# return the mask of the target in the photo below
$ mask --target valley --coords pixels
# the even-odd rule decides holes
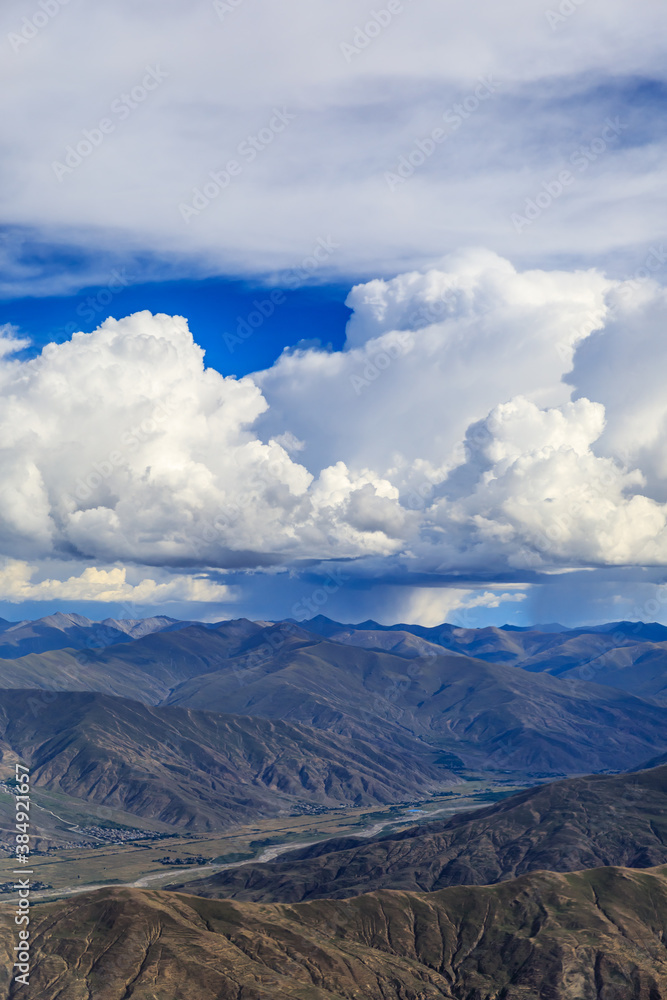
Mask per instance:
[[[461,811],[450,819],[442,818],[360,842],[338,837],[261,865],[248,864],[202,878],[190,885],[190,891],[216,898],[236,898],[248,901],[292,902],[321,898],[342,898],[377,889],[432,891],[452,885],[491,884],[541,869],[563,872],[614,865],[641,868],[667,863],[667,766],[663,765],[634,774],[575,778],[540,785],[502,798],[499,802],[472,812]]]
[[[285,850],[342,836],[367,838],[385,831],[428,822],[432,817],[480,808],[517,790],[516,784],[474,778],[463,782],[445,796],[434,795],[427,800],[377,808],[338,809],[324,810],[319,814],[258,820],[256,824],[209,836],[191,834],[185,837],[165,825],[151,824],[143,831],[125,826],[131,818],[126,814],[108,811],[101,820],[94,814],[86,816],[80,805],[39,789],[34,795],[35,809],[33,827],[42,833],[36,844],[58,837],[81,838],[87,846],[71,845],[32,852],[32,863],[36,879],[51,886],[51,890],[38,890],[33,895],[34,900],[56,897],[100,885],[134,885],[147,879],[158,887],[223,870],[229,866],[258,860]],[[132,831],[132,839],[120,844],[102,840],[91,846],[91,835],[84,832],[100,821],[105,825],[96,831],[116,838],[122,829]],[[70,819],[68,823],[44,827],[45,809],[53,806]],[[0,884],[9,882],[15,865],[12,859],[0,853]],[[191,865],[166,865],[161,862],[165,857],[178,858]],[[206,867],[196,863],[199,858],[206,858]],[[79,833],[68,824],[77,821]]]

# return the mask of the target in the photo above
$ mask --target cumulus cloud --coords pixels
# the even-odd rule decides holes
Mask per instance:
[[[567,400],[571,390],[560,379],[570,369],[577,344],[603,325],[606,312],[605,295],[614,285],[596,271],[517,271],[510,262],[486,250],[473,250],[446,258],[437,269],[400,275],[390,281],[376,280],[354,287],[346,302],[355,311],[349,323],[346,351],[333,354],[315,350],[286,352],[271,369],[254,376],[270,404],[259,426],[272,435],[286,426],[307,444],[301,454],[303,461],[322,459],[380,468],[391,480],[419,487],[425,481],[437,482],[460,457],[456,452],[470,423],[485,417],[496,404],[521,393],[545,406]]]
[[[286,352],[271,369],[256,376],[270,405],[258,423],[267,430],[280,422],[305,439],[304,460],[340,454],[351,468],[372,462],[378,473],[398,486],[402,505],[419,512],[419,534],[406,540],[403,568],[437,573],[546,572],[584,566],[667,565],[665,488],[667,407],[656,361],[666,350],[659,332],[667,310],[664,290],[650,280],[610,281],[596,271],[518,271],[507,261],[483,250],[448,257],[439,268],[400,275],[391,281],[374,280],[354,288],[347,302],[354,309],[345,351],[333,354],[317,351]],[[324,417],[330,412],[339,414],[334,424]]]
[[[21,560],[7,559],[0,568],[0,600],[12,603],[21,603],[25,601],[93,601],[109,603],[132,602],[138,604],[159,604],[180,601],[203,603],[228,602],[234,599],[233,590],[226,585],[214,583],[201,576],[183,576],[161,583],[149,578],[142,579],[139,584],[133,585],[127,581],[127,570],[120,566],[106,571],[88,566],[80,575],[61,580],[49,578],[34,582],[33,577],[39,573],[39,567]]]
[[[462,477],[458,489],[455,475],[449,485],[450,492],[434,504],[428,515],[440,528],[443,543],[436,559],[454,558],[454,545],[459,553],[459,563],[478,569],[503,562],[516,569],[549,569],[554,566],[619,565],[667,565],[667,506],[643,494],[645,480],[639,469],[627,470],[616,460],[596,455],[593,449],[604,427],[604,407],[585,399],[543,411],[533,403],[520,397],[495,408],[484,422],[474,428],[467,440],[470,462],[462,471],[475,474]]]
[[[649,280],[618,283],[594,271],[520,271],[493,253],[472,250],[444,260],[440,267],[356,286],[348,299],[354,310],[344,351],[300,350],[285,353],[271,369],[240,380],[207,368],[184,318],[139,313],[120,321],[109,319],[93,334],[80,334],[28,361],[5,359],[0,366],[3,481],[0,490],[0,549],[27,595],[63,586],[62,593],[125,592],[116,563],[185,569],[196,566],[204,575],[186,585],[206,592],[205,574],[214,570],[266,570],[345,560],[356,579],[390,576],[401,586],[421,576],[489,580],[488,591],[460,594],[458,609],[520,599],[490,581],[524,579],[582,567],[667,566],[667,505],[664,497],[667,402],[648,358],[664,354],[661,319],[667,311],[664,291]],[[51,559],[82,561],[97,566],[90,577],[33,584],[29,565]],[[153,579],[146,569],[148,593],[166,601],[177,584]],[[626,344],[632,336],[642,340],[637,362]]]
[[[297,558],[389,553],[397,548],[411,515],[396,504],[397,489],[365,469],[352,474],[342,461],[313,475],[273,439],[263,443],[250,428],[268,405],[253,380],[226,378],[203,365],[203,352],[197,347],[184,319],[140,313],[121,321],[110,319],[91,335],[76,334],[69,343],[47,346],[39,358],[0,369],[3,481],[0,490],[0,538],[4,552],[16,558],[62,555],[112,562],[120,559],[148,564],[246,566]]]
[[[590,337],[577,353],[575,366],[568,379],[578,396],[586,396],[604,405],[606,414],[605,427],[597,446],[598,453],[617,457],[626,464],[639,466],[645,474],[650,495],[667,501],[667,406],[663,374],[667,369],[667,343],[664,332],[667,309],[667,290],[648,277],[623,282],[610,296],[610,314],[603,334]],[[650,259],[651,271],[667,261],[667,253],[663,246],[655,258]]]

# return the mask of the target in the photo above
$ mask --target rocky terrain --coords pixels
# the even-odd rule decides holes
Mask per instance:
[[[322,900],[291,905],[240,903],[142,890],[103,890],[33,909],[37,955],[28,987],[31,1000],[213,1000],[462,1000],[660,1000],[667,995],[667,871],[603,868],[576,874],[533,873],[494,887],[457,887],[426,894],[382,890],[347,900]],[[1,944],[8,968],[14,932],[5,924]],[[4,972],[2,1000],[20,996]]]
[[[552,783],[518,793],[493,806],[362,842],[349,839],[325,841],[263,865],[249,864],[188,884],[188,891],[210,896],[267,901],[294,901],[328,897],[341,898],[381,888],[430,891],[453,885],[485,885],[541,869],[562,872],[612,865],[643,868],[667,863],[667,764],[631,775],[593,776]]]
[[[412,752],[390,744],[340,736],[289,722],[174,708],[154,708],[132,701],[90,693],[52,693],[45,699],[38,692],[4,691],[0,698],[0,750],[4,760],[19,757],[31,767],[33,784],[96,805],[192,831],[221,830],[258,817],[287,812],[302,803],[331,807],[392,802],[431,791],[456,778],[437,751],[415,744]]]

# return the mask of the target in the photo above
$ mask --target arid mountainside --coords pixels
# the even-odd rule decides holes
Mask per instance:
[[[36,1000],[506,1000],[667,1000],[667,704],[661,704],[663,627],[621,623],[588,632],[547,625],[533,630],[347,626],[321,619],[302,625],[240,619],[213,625],[170,621],[92,623],[64,614],[0,629],[7,638],[0,666],[0,778],[9,779],[17,757],[30,764],[35,789],[169,825],[175,830],[206,833],[310,807],[387,804],[425,797],[472,769],[506,779],[509,773],[537,781],[551,776],[587,774],[532,787],[488,807],[379,836],[322,841],[263,864],[249,863],[161,891],[107,888],[32,907],[34,958],[29,993]],[[5,904],[0,1000],[22,1000],[8,978],[16,932]]]
[[[667,997],[667,880],[664,869],[639,872],[614,867],[573,874],[534,873],[494,887],[458,887],[429,894],[383,891],[345,900],[323,900],[292,905],[247,904],[141,890],[104,890],[33,908],[35,957],[29,990],[31,1000],[257,1000],[510,1000],[663,1000]],[[20,996],[7,982],[15,934],[8,920],[3,931],[3,1000]]]
[[[152,704],[290,721],[339,735],[391,743],[417,753],[424,743],[473,767],[555,775],[634,767],[667,749],[667,707],[583,680],[569,680],[476,658],[438,646],[415,652],[412,633],[399,630],[380,631],[399,643],[389,651],[364,648],[316,635],[292,623],[272,624],[241,619],[212,626],[192,624],[179,629],[170,626],[128,642],[119,642],[101,649],[78,651],[61,649],[0,661],[0,687],[98,692]],[[494,630],[481,644],[506,636],[509,644],[517,633],[529,644],[529,634]]]
[[[99,805],[121,809],[136,816],[195,831],[220,829],[261,816],[294,809],[300,803],[317,803],[329,806],[386,803],[429,792],[453,777],[428,747],[416,747],[414,753],[332,734],[286,722],[174,708],[152,708],[130,701],[89,693],[62,693],[43,696],[39,692],[2,692],[0,699],[0,752],[13,762],[17,755],[31,766],[34,784]]]
[[[94,689],[159,703],[174,684],[221,667],[228,657],[270,655],[283,647],[285,637],[305,645],[322,640],[388,653],[405,658],[456,654],[491,663],[518,666],[530,672],[543,672],[582,682],[590,681],[621,689],[644,698],[666,701],[667,627],[656,623],[618,622],[603,626],[573,629],[552,625],[522,629],[508,626],[467,629],[446,624],[434,627],[405,624],[386,626],[371,621],[347,626],[320,615],[306,622],[256,622],[240,619],[210,624],[174,620],[163,616],[136,621],[117,619],[94,622],[79,615],[58,613],[36,621],[11,622],[0,620],[0,682],[7,687],[40,686],[40,662],[59,674],[66,687],[73,687],[76,673],[80,688],[89,678],[76,667],[89,666]],[[138,664],[150,683],[144,691],[135,688],[125,668],[129,662]],[[3,663],[3,659],[16,660],[16,678]],[[62,657],[47,656],[42,662],[38,655],[61,650]],[[194,662],[184,663],[183,649],[188,647]],[[105,671],[115,688],[103,689]],[[182,640],[173,633],[186,632]]]
[[[325,897],[340,898],[383,888],[430,891],[453,885],[494,883],[540,869],[562,872],[612,865],[642,868],[667,863],[667,764],[648,771],[614,776],[597,775],[551,783],[513,795],[497,804],[472,813],[460,814],[447,821],[437,821],[359,843],[353,839],[328,840],[261,865],[249,864],[189,883],[187,891],[198,894],[252,900],[290,902]]]
[[[667,742],[667,709],[600,685],[584,683],[571,686],[558,678],[449,653],[410,658],[321,639],[312,641],[285,632],[285,626],[276,626],[254,641],[262,646],[231,658],[221,669],[197,676],[175,687],[166,703],[293,721],[343,734],[381,736],[390,725],[398,737],[419,739],[461,757],[468,766],[560,774],[633,767],[664,749]]]
[[[667,704],[667,643],[642,642],[631,646],[623,646],[604,652],[588,660],[583,657],[573,656],[574,664],[558,670],[548,667],[548,672],[567,681],[573,680],[578,683],[592,680],[596,683],[626,691],[636,696],[654,701],[659,704]],[[536,669],[541,665],[535,662],[529,669]],[[544,662],[549,663],[546,657]]]

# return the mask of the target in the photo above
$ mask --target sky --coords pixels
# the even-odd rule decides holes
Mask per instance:
[[[416,0],[269,3],[265,0],[128,3],[42,0],[5,5],[0,15],[3,141],[0,162],[0,616],[14,620],[69,609],[92,617],[307,618],[318,612],[345,621],[485,624],[667,619],[667,344],[665,135],[667,10],[661,0],[560,0],[556,3]]]

